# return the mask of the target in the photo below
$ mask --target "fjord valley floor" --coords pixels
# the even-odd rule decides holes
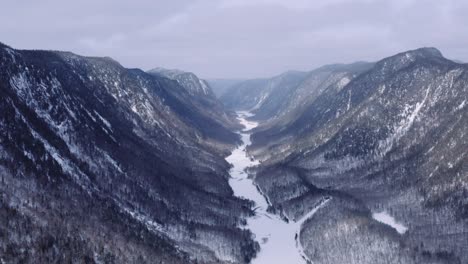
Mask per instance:
[[[262,194],[247,172],[248,168],[259,164],[257,160],[252,159],[246,152],[246,147],[251,143],[249,131],[258,125],[256,122],[250,122],[245,119],[249,116],[249,112],[238,112],[240,122],[245,125],[245,129],[241,132],[243,144],[233,151],[231,155],[225,159],[234,166],[230,169],[231,178],[229,182],[234,192],[235,196],[251,200],[255,202],[255,215],[248,218],[246,227],[252,232],[256,240],[260,245],[260,250],[252,261],[251,264],[288,263],[307,263],[308,259],[303,250],[299,235],[300,229],[304,221],[308,219],[328,201],[328,197],[318,202],[312,210],[298,221],[285,221],[281,216],[268,211],[269,205],[267,198]]]
[[[275,77],[249,80],[203,80],[189,72],[156,68],[147,72],[137,69],[127,69],[111,58],[86,57],[67,52],[18,50],[0,43],[0,263],[183,263],[400,264],[423,263],[468,264],[468,66],[447,59],[435,48],[424,48],[403,52],[376,62],[328,65],[309,71],[289,71]],[[215,94],[209,84],[217,85]]]

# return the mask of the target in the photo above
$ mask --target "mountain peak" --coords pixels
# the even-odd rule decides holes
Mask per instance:
[[[389,70],[393,72],[407,66],[413,62],[428,59],[432,61],[441,61],[445,59],[442,54],[438,49],[431,47],[424,47],[418,49],[406,51],[397,54],[383,59],[376,64],[384,69]]]
[[[414,50],[406,52],[409,53],[413,53],[421,56],[428,57],[436,57],[443,58],[443,56],[441,52],[436,48],[432,47],[425,47]]]
[[[400,53],[394,56],[399,57],[404,56],[408,58],[414,58],[412,59],[419,58],[444,58],[442,54],[437,48],[431,47],[424,47],[413,50],[411,50]]]

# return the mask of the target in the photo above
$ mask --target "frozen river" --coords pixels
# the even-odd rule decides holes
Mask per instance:
[[[255,235],[255,239],[260,243],[261,248],[256,258],[252,260],[252,264],[280,264],[284,263],[293,264],[300,264],[307,263],[306,258],[302,253],[302,248],[300,244],[296,242],[296,237],[298,237],[300,228],[303,222],[310,217],[326,203],[326,201],[319,205],[300,220],[296,222],[287,223],[276,215],[267,212],[268,204],[265,198],[257,189],[253,181],[246,176],[245,169],[251,166],[257,165],[259,161],[253,160],[247,156],[245,149],[250,143],[250,134],[248,131],[256,127],[257,123],[245,120],[249,116],[249,112],[238,112],[238,117],[242,124],[247,128],[241,133],[243,144],[233,151],[233,153],[225,159],[234,166],[230,171],[231,177],[229,183],[233,190],[235,196],[242,197],[254,201],[256,205],[255,210],[256,215],[247,219],[247,227]]]

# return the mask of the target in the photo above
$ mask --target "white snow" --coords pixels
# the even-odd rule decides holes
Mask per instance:
[[[372,217],[377,221],[390,226],[395,229],[398,233],[403,234],[409,229],[403,225],[404,224],[399,223],[390,215],[387,212],[383,211],[384,212],[374,213],[373,212]]]
[[[110,155],[105,152],[103,152],[104,156],[109,163],[114,167],[121,173],[123,173],[122,169],[121,168],[118,164],[118,162],[114,160]]]
[[[145,215],[131,209],[114,200],[123,210],[133,218],[135,219],[146,226],[148,230],[149,230],[155,233],[160,233],[167,234],[167,233],[164,227],[151,219]]]
[[[34,157],[32,153],[26,150],[23,150],[23,153],[29,160],[34,161],[35,161]]]
[[[349,95],[348,98],[347,108],[346,111],[350,111],[349,110],[351,106],[351,94],[352,92],[350,88],[348,95]]]
[[[267,212],[268,204],[267,200],[257,189],[253,180],[248,178],[244,170],[251,166],[257,165],[259,162],[248,157],[245,148],[251,143],[250,136],[247,131],[257,126],[257,123],[245,120],[249,116],[249,112],[238,112],[239,118],[242,124],[246,127],[241,134],[243,142],[241,146],[234,150],[232,154],[225,159],[234,166],[230,171],[231,177],[229,183],[233,190],[236,196],[245,198],[254,201],[256,205],[255,210],[256,215],[247,219],[247,228],[255,235],[255,239],[260,243],[261,248],[256,258],[252,260],[251,264],[269,264],[282,263],[301,264],[306,262],[303,256],[302,249],[299,241],[296,245],[296,235],[303,222],[323,206],[323,202],[313,210],[303,217],[300,221],[287,223],[278,216]]]
[[[6,50],[7,52],[11,57],[14,63],[16,63],[16,57],[15,59],[16,52],[13,50],[9,48],[4,48],[5,52]]]
[[[94,109],[94,112],[99,118],[107,127],[109,129],[112,131],[113,131],[110,122],[103,117],[96,111]]]
[[[251,109],[249,110],[252,111],[259,109],[262,105],[264,101],[265,101],[268,96],[268,93],[263,93],[265,94],[262,94],[260,99],[258,101],[256,105]]]
[[[455,109],[460,110],[464,108],[466,104],[466,100],[465,100]]]
[[[92,122],[96,122],[97,121],[93,115],[86,109],[83,110],[87,113],[87,115],[94,121]]]
[[[420,112],[426,103],[430,91],[430,87],[427,87],[425,95],[422,101],[415,104],[414,106],[410,105],[406,105],[405,109],[404,109],[402,114],[403,118],[399,123],[394,129],[395,132],[386,139],[379,142],[379,148],[381,151],[381,156],[385,156],[385,154],[389,152],[393,146],[394,143],[398,141],[409,131],[413,124],[419,117]]]
[[[30,94],[29,86],[30,88],[29,81],[27,75],[23,72],[20,73],[11,77],[9,82],[12,87],[16,88],[17,92],[18,90],[18,95],[22,98],[24,98],[28,96],[28,92]]]
[[[199,82],[203,91],[203,92],[205,95],[208,94],[208,87],[205,82],[204,80],[199,79]]]
[[[131,108],[131,109],[134,113],[139,114],[138,110],[136,105],[132,105]]]
[[[325,204],[332,198],[327,198],[319,203],[316,207],[298,221],[295,223],[296,231],[296,235],[297,239],[296,240],[296,246],[299,251],[299,252],[302,257],[303,258],[310,263],[312,263],[312,262],[307,256],[304,252],[304,250],[300,242],[300,231],[303,223],[308,219],[314,215],[317,211],[325,206]]]
[[[343,77],[338,83],[338,89],[340,90],[350,82],[350,79],[347,77]]]
[[[417,103],[414,109],[409,116],[406,122],[405,122],[397,129],[397,133],[401,131],[402,133],[406,133],[412,125],[418,116],[427,99],[430,90],[429,87],[426,91],[426,93],[424,99],[423,98],[422,102]]]

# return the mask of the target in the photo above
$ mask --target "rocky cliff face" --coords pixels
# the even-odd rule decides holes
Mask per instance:
[[[341,87],[339,78],[321,90],[312,89],[306,106],[300,109],[300,114],[272,130],[260,131],[253,137],[254,143],[249,152],[264,160],[257,170],[256,182],[272,203],[272,209],[290,219],[296,219],[308,211],[313,204],[324,197],[331,197],[330,202],[304,225],[300,237],[307,256],[315,263],[466,263],[468,259],[465,249],[468,245],[468,203],[466,199],[468,192],[468,118],[467,114],[468,86],[468,66],[445,59],[437,49],[425,48],[402,53],[379,61],[369,69],[353,76]],[[409,229],[402,233],[374,219],[373,214],[383,211]]]
[[[23,51],[0,45],[0,186],[1,193],[0,219],[0,260],[7,263],[95,262],[114,263],[152,263],[157,260],[163,263],[246,263],[255,252],[255,246],[248,231],[239,229],[244,217],[252,213],[248,202],[233,197],[227,182],[229,165],[222,159],[226,149],[238,141],[237,136],[203,109],[187,90],[175,81],[152,75],[136,69],[127,69],[111,59],[82,57],[71,53],[44,51]]]

